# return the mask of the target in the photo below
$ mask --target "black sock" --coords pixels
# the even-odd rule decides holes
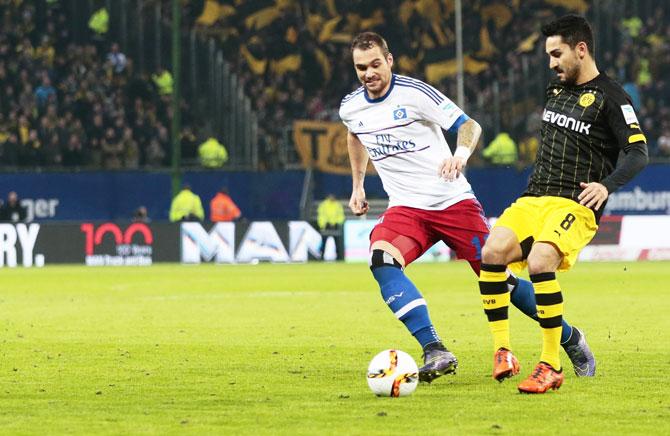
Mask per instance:
[[[426,345],[423,349],[424,353],[430,351],[437,350],[444,351],[448,351],[442,342],[438,341],[436,342],[432,342]]]

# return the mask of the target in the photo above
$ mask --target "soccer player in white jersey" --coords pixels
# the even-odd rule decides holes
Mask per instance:
[[[364,32],[355,37],[351,46],[354,67],[362,86],[343,98],[339,113],[348,130],[347,144],[352,169],[353,189],[349,205],[355,215],[363,215],[369,210],[363,185],[367,163],[371,159],[389,196],[389,207],[379,219],[370,236],[370,268],[381,289],[382,297],[397,318],[401,320],[423,348],[424,365],[419,370],[420,381],[429,382],[442,375],[455,372],[458,363],[456,358],[443,344],[430,319],[426,302],[418,290],[404,273],[404,269],[439,240],[444,241],[460,258],[468,261],[476,274],[480,271],[481,248],[490,232],[482,209],[462,171],[481,134],[481,127],[438,90],[419,80],[391,73],[393,58],[384,39],[376,33]],[[510,276],[508,281],[511,292],[511,302],[530,317],[537,319],[533,288],[530,282]],[[585,350],[576,348],[571,326],[564,321],[562,340],[576,371]],[[456,152],[452,155],[441,129],[457,132]]]

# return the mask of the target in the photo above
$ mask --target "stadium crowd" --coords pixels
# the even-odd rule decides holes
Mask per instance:
[[[5,95],[0,100],[0,161],[6,166],[129,168],[167,166],[171,155],[171,92],[163,92],[149,72],[136,71],[135,64],[114,41],[92,38],[84,44],[71,36],[67,11],[52,0],[46,9],[24,0],[0,0],[0,88]],[[436,0],[345,1],[271,0],[189,0],[187,27],[194,26],[202,36],[216,39],[252,101],[259,120],[260,167],[274,169],[281,167],[279,145],[293,119],[336,120],[340,99],[357,85],[348,49],[352,36],[365,28],[385,35],[395,57],[395,71],[426,80],[456,99],[453,2]],[[527,163],[533,160],[541,114],[541,98],[536,90],[520,92],[547,65],[540,46],[539,23],[566,12],[591,13],[589,3],[582,0],[463,1],[466,111],[483,124],[486,144],[493,140],[501,129],[518,145],[518,158]],[[644,125],[652,157],[670,157],[670,24],[667,8],[657,6],[638,16],[626,10],[611,43],[596,50],[607,73],[624,84],[634,101]],[[191,110],[183,110],[182,157],[194,158],[201,138],[195,137]],[[502,105],[497,126],[492,123],[491,104],[498,88]],[[482,155],[472,161],[488,162]],[[169,11],[169,0],[160,0]]]
[[[292,0],[258,1],[206,0],[202,12],[196,23],[200,31],[219,40],[229,60],[239,72],[248,94],[255,96],[254,102],[267,137],[276,142],[291,119],[338,120],[337,113],[340,99],[358,85],[350,63],[349,42],[361,30],[373,30],[385,36],[395,56],[395,71],[427,80],[455,99],[455,35],[453,30],[454,2],[434,0],[397,0],[381,2],[349,2],[334,0],[321,2]],[[468,111],[484,124],[486,140],[491,141],[496,133],[484,112],[490,112],[494,89],[493,83],[498,82],[504,107],[522,107],[518,113],[501,113],[503,127],[521,144],[520,156],[529,163],[535,158],[532,137],[537,135],[541,114],[541,101],[536,91],[527,102],[522,99],[523,92],[509,93],[508,81],[515,80],[517,89],[523,87],[541,71],[547,69],[545,55],[538,56],[541,23],[550,17],[572,12],[589,14],[590,3],[580,0],[510,0],[463,2],[465,94]],[[603,64],[610,75],[626,85],[626,89],[635,94],[653,156],[670,156],[668,141],[668,117],[670,89],[665,78],[670,67],[670,31],[668,11],[658,5],[648,16],[638,17],[629,12],[618,26],[618,39],[602,49]],[[524,56],[529,63],[524,69]]]
[[[39,11],[32,2],[6,0],[0,3],[2,26],[0,30],[0,88],[4,95],[0,102],[0,154],[3,165],[25,167],[87,167],[113,169],[163,166],[167,164],[171,146],[169,130],[171,115],[169,93],[163,93],[149,77],[135,72],[133,61],[124,55],[116,43],[91,39],[89,44],[76,44],[71,37],[66,14],[56,3]]]

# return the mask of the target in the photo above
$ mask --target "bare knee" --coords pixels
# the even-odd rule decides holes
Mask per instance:
[[[556,247],[552,244],[541,242],[537,242],[533,246],[527,260],[528,274],[538,274],[548,272],[555,272],[559,266],[562,260],[562,255]]]
[[[379,240],[374,242],[370,248],[370,254],[375,250],[381,250],[387,253],[395,259],[401,266],[403,268],[406,266],[404,257],[399,249],[392,244],[383,240]]]
[[[511,230],[503,227],[495,227],[488,238],[482,250],[482,262],[487,264],[506,265],[510,263],[521,259],[521,251],[517,237]]]

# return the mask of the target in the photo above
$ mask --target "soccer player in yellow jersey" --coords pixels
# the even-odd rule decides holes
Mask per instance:
[[[564,375],[559,356],[560,335],[563,310],[563,298],[555,271],[566,271],[574,265],[580,250],[593,238],[608,195],[632,179],[648,162],[646,139],[642,132],[630,99],[621,86],[598,70],[594,58],[593,34],[589,24],[582,16],[568,15],[542,26],[542,31],[546,38],[545,50],[549,57],[549,67],[557,73],[557,78],[547,86],[541,137],[534,170],[525,193],[506,209],[493,228],[483,249],[479,287],[484,307],[494,339],[494,361],[493,378],[500,381],[519,373],[519,364],[511,351],[507,310],[510,298],[505,282],[507,265],[514,262],[525,261],[535,290],[538,318],[544,336],[540,361],[530,375],[517,386],[522,393],[543,393],[550,389],[558,389],[564,381]],[[586,357],[586,376],[595,373],[595,361],[591,355]]]

